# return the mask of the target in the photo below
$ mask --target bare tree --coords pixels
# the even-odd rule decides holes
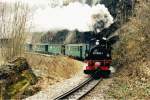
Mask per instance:
[[[27,6],[22,3],[18,2],[14,4],[8,3],[1,3],[0,10],[0,38],[1,52],[0,54],[2,58],[6,61],[16,56],[18,56],[22,54],[24,50],[24,45],[26,37],[26,33],[28,32],[28,28],[27,26],[29,10]]]

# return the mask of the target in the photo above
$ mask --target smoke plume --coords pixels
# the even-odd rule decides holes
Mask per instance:
[[[4,3],[2,2],[12,3],[21,2],[26,5],[28,5],[31,9],[31,15],[32,17],[28,23],[32,23],[32,29],[30,29],[34,32],[41,32],[54,31],[58,31],[66,29],[71,31],[76,30],[80,31],[81,32],[89,31],[93,31],[95,27],[100,29],[101,30],[110,26],[113,22],[113,18],[110,14],[108,10],[104,5],[100,4],[89,6],[88,4],[82,3],[76,1],[71,3],[66,6],[63,6],[61,2],[60,4],[58,1],[58,5],[53,7],[53,6],[50,5],[56,5],[46,0],[41,0],[43,1],[35,0],[34,1],[28,0],[2,0],[0,2]],[[31,25],[27,25],[29,26]]]
[[[34,12],[32,22],[33,26],[32,31],[36,32],[51,31],[57,30],[57,31],[66,29],[71,31],[76,30],[80,31],[81,32],[92,31],[94,30],[94,26],[98,23],[101,22],[104,24],[98,26],[100,26],[99,28],[103,29],[109,27],[113,22],[113,18],[110,14],[108,10],[105,6],[101,4],[96,4],[98,5],[92,6],[92,7],[86,4],[84,4],[77,2],[73,2],[66,6],[52,8],[48,6],[43,8],[38,9]]]

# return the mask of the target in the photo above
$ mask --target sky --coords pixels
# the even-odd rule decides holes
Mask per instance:
[[[32,16],[30,16],[28,24],[32,23],[31,26],[31,31],[36,32],[50,31],[67,29],[72,31],[73,30],[84,31],[89,31],[93,30],[93,24],[97,23],[96,22],[101,20],[104,21],[105,25],[104,27],[106,28],[110,26],[113,22],[113,19],[108,10],[105,6],[100,4],[92,7],[86,4],[83,4],[78,2],[70,3],[70,4],[66,6],[62,6],[62,0],[53,0],[56,2],[52,2],[52,0],[2,0],[0,2],[14,3],[19,2],[17,1],[24,3],[22,4],[26,4],[32,9],[30,13],[31,13]],[[59,4],[55,7],[52,7],[51,4],[56,5],[54,4]],[[96,18],[92,17],[95,16],[96,16]]]

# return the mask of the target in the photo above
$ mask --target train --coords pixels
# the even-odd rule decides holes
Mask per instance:
[[[83,43],[79,44],[50,44],[46,43],[40,44],[42,43],[36,44],[26,44],[26,50],[29,51],[47,54],[58,55],[64,55],[69,56],[75,58],[79,60],[83,60],[86,64],[86,66],[83,66],[83,70],[84,74],[89,75],[96,79],[101,78],[108,78],[111,72],[109,69],[111,62],[112,62],[111,57],[111,51],[108,47],[108,45],[106,45],[106,41],[102,39],[103,40],[96,40],[95,44],[91,44],[93,45]]]
[[[28,43],[27,45],[26,43],[25,49],[26,47],[26,51],[31,52],[31,51],[34,52],[42,53],[46,54],[59,55],[64,55],[74,58],[81,60],[84,60],[86,58],[86,54],[89,49],[90,49],[89,44],[82,43],[78,44],[56,44],[40,43],[34,44]]]
[[[68,44],[57,44],[45,43],[29,44],[31,43],[26,44],[26,51],[43,53],[47,54],[58,55],[64,55],[75,58],[81,60],[82,60],[86,63],[84,67],[83,65],[83,70],[84,74],[85,74],[94,78],[94,79],[105,78],[109,78],[110,74],[111,74],[110,67],[112,61],[111,52],[113,48],[111,46],[119,40],[119,36],[117,35],[112,35],[113,31],[114,30],[110,30],[111,28],[114,29],[114,26],[112,26],[116,24],[112,24],[110,28],[102,30],[103,31],[99,32],[96,30],[100,27],[95,27],[95,34],[93,34],[93,37],[88,41],[89,43]],[[95,26],[100,26],[98,25],[97,25]]]

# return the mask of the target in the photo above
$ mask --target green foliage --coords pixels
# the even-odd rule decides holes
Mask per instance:
[[[23,71],[21,75],[22,76],[26,78],[29,82],[31,84],[35,84],[37,82],[37,78],[36,77],[31,71],[32,70],[25,70],[27,71]]]
[[[24,78],[18,81],[18,82],[8,86],[6,89],[8,97],[12,98],[16,98],[15,97],[18,93],[22,92],[28,87],[30,83],[27,79]]]

